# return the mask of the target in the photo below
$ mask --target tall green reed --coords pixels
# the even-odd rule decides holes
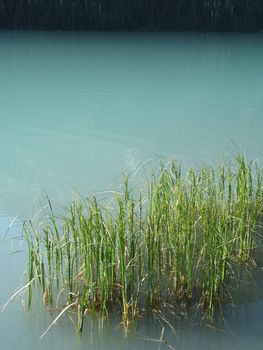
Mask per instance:
[[[79,331],[83,328],[84,315],[89,314],[93,316],[98,313],[105,316],[114,311],[120,312],[123,321],[126,325],[144,309],[153,309],[167,303],[177,306],[182,303],[193,305],[211,313],[219,304],[227,302],[231,299],[231,290],[236,284],[238,277],[235,273],[237,266],[253,267],[259,227],[262,222],[263,198],[263,181],[260,166],[255,162],[247,162],[244,157],[238,155],[230,165],[223,164],[217,168],[203,165],[198,170],[190,169],[185,173],[176,161],[166,165],[161,164],[160,169],[147,180],[146,185],[138,194],[131,189],[128,175],[124,178],[122,190],[117,192],[107,205],[102,206],[95,197],[73,201],[65,216],[55,217],[50,201],[48,219],[35,229],[31,221],[24,224],[24,234],[28,243],[28,278],[30,282],[37,275],[36,282],[41,285],[47,302],[51,302],[63,291],[68,303],[74,299],[79,306]],[[32,295],[32,287],[30,283],[28,300],[30,306]]]

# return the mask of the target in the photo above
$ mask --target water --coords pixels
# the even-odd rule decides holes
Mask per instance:
[[[176,158],[182,160],[186,166],[219,160],[222,153],[229,157],[237,149],[244,149],[250,158],[259,158],[262,162],[263,100],[263,35],[145,34],[110,34],[30,33],[0,32],[0,232],[3,237],[11,220],[18,215],[24,218],[31,217],[43,203],[47,193],[53,201],[65,204],[78,192],[85,196],[95,191],[105,190],[124,171],[134,171],[140,162]],[[105,322],[103,332],[98,333],[99,322],[88,323],[87,330],[81,339],[76,337],[71,323],[66,319],[61,322],[39,343],[38,338],[54,317],[43,311],[42,305],[36,304],[31,312],[24,311],[20,300],[14,303],[0,315],[1,348],[37,349],[48,348],[83,349],[92,345],[94,349],[128,348],[158,349],[159,344],[145,338],[160,338],[161,330],[158,322],[140,322],[140,327],[125,338],[121,330],[111,322]],[[261,349],[263,338],[262,316],[263,312],[262,283],[248,305],[240,306],[234,316],[229,315],[221,331],[214,331],[194,325],[179,326],[177,338],[166,328],[164,336],[168,343],[181,349]],[[22,276],[25,266],[25,247],[15,239],[0,244],[1,269],[0,304],[5,302],[18,285],[22,285]],[[19,225],[14,224],[5,239],[21,234]],[[261,270],[257,270],[257,280],[262,279]],[[168,346],[163,344],[160,348],[164,350]],[[18,253],[9,255],[10,251]]]

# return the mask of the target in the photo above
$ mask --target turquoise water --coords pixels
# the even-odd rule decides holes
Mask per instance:
[[[1,238],[5,235],[9,224],[15,216],[31,217],[43,203],[46,193],[53,201],[65,204],[78,192],[85,196],[93,192],[105,190],[113,181],[118,182],[118,178],[123,171],[134,171],[141,162],[146,161],[151,164],[160,158],[168,160],[174,158],[182,160],[186,166],[219,160],[222,154],[229,158],[236,149],[245,150],[249,157],[263,160],[263,35],[145,34],[110,34],[30,33],[0,32],[0,228]],[[24,311],[20,299],[0,314],[0,331],[3,348],[24,349],[47,348],[84,349],[92,345],[94,349],[126,348],[158,349],[159,344],[145,338],[160,339],[161,329],[158,322],[140,322],[140,327],[125,338],[122,331],[109,322],[98,335],[98,321],[88,325],[89,331],[80,339],[76,338],[73,327],[66,318],[39,343],[38,338],[53,318],[42,310],[42,305],[36,305],[34,311]],[[239,307],[236,316],[229,316],[221,331],[213,331],[193,325],[181,326],[176,337],[166,328],[164,339],[178,349],[245,349],[249,346],[261,350],[263,338],[262,316],[263,312],[262,284],[248,305]],[[0,247],[0,305],[5,302],[18,285],[22,285],[21,277],[25,267],[25,247],[21,246],[19,241],[8,239],[20,234],[20,228],[14,224]],[[262,279],[259,269],[256,278]],[[9,256],[10,251],[20,251]],[[169,348],[164,343],[161,348]]]

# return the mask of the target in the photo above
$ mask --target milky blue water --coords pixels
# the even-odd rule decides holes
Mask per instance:
[[[4,242],[0,246],[0,304],[4,303],[16,288],[22,285],[21,276],[26,266],[25,249],[19,241],[9,238],[20,234],[19,224],[14,224],[5,236],[9,224],[15,216],[30,217],[41,207],[46,194],[55,202],[65,204],[78,192],[85,196],[93,192],[105,190],[124,171],[134,171],[141,162],[153,163],[160,158],[168,160],[174,158],[182,160],[186,166],[199,164],[204,161],[216,163],[222,155],[229,157],[237,150],[244,150],[250,158],[263,159],[263,35],[154,34],[62,33],[0,32],[0,233]],[[0,316],[1,349],[42,349],[47,348],[82,349],[90,347],[96,349],[159,349],[168,348],[167,344],[159,344],[150,339],[159,339],[162,332],[159,323],[141,322],[139,327],[125,338],[120,330],[110,322],[105,324],[102,332],[98,331],[99,323],[87,324],[88,330],[82,339],[75,338],[74,328],[67,319],[61,322],[39,343],[38,338],[54,317],[43,311],[42,305],[36,305],[34,311],[24,311],[20,298],[4,311]],[[176,337],[166,328],[164,335],[166,341],[178,349],[261,349],[263,338],[262,283],[250,303],[238,308],[236,316],[229,316],[221,332],[189,325],[179,328]],[[258,280],[263,279],[258,269]]]

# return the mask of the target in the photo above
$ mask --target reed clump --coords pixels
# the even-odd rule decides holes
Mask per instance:
[[[84,315],[89,314],[93,316],[98,313],[105,317],[112,312],[119,311],[125,324],[140,314],[143,309],[150,310],[165,304],[176,306],[182,303],[196,306],[205,311],[213,311],[216,306],[229,301],[231,297],[231,289],[237,285],[236,267],[244,266],[249,267],[254,265],[254,257],[263,206],[263,180],[259,165],[255,162],[246,162],[244,157],[238,156],[232,164],[227,166],[223,163],[217,168],[203,165],[197,170],[191,169],[185,174],[180,165],[175,162],[165,166],[161,165],[159,171],[149,177],[144,188],[138,194],[130,189],[129,176],[125,177],[121,191],[116,192],[108,205],[101,206],[95,197],[74,201],[70,206],[65,216],[56,217],[49,202],[50,211],[47,219],[36,227],[29,221],[25,222],[23,230],[28,244],[28,280],[36,282],[43,288],[44,301],[46,305],[57,299],[58,303],[73,303],[78,313],[78,328],[82,331]],[[30,306],[32,294],[32,285],[30,283],[28,301]]]

